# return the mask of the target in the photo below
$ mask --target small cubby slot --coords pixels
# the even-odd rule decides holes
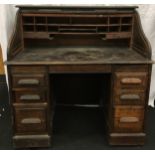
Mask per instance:
[[[46,17],[35,17],[35,24],[46,24]]]
[[[37,25],[36,27],[36,31],[39,32],[45,32],[46,30],[46,26],[42,25]]]
[[[26,24],[34,24],[34,17],[30,16],[23,16],[23,23]]]
[[[107,24],[107,20],[108,21],[106,18],[98,17],[74,17],[71,19],[73,25],[74,24],[91,24],[89,25],[94,24]]]
[[[106,25],[108,24],[108,17],[103,17],[102,19],[102,23]]]
[[[132,24],[132,17],[122,17],[122,24]]]
[[[103,33],[108,32],[108,27],[98,27],[97,31],[99,32],[97,33]]]
[[[120,17],[110,17],[110,24],[120,24]]]
[[[47,24],[70,24],[70,18],[68,17],[47,17]]]
[[[48,32],[58,32],[58,27],[56,26],[48,26]]]
[[[120,26],[110,26],[109,28],[109,32],[119,32],[120,30]]]
[[[127,25],[126,26],[122,26],[121,29],[121,31],[126,32],[130,32],[131,30],[131,26]]]
[[[35,31],[34,30],[34,25],[24,25],[23,29],[24,27],[24,31],[29,32]]]

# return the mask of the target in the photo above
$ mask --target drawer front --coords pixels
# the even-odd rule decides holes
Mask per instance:
[[[116,72],[115,75],[115,89],[120,89],[125,88],[123,89],[131,88],[142,89],[142,90],[146,89],[147,81],[147,73],[145,72]]]
[[[31,134],[46,133],[47,131],[47,125],[46,114],[47,112],[46,107],[29,107],[19,106],[15,106],[14,109],[14,119],[15,133],[18,134]]]
[[[46,73],[46,67],[42,66],[28,66],[30,65],[26,66],[20,66],[22,65],[18,66],[11,66],[11,73],[18,73],[16,74],[20,73],[19,74],[23,73],[24,75],[24,73],[28,74],[33,73],[31,74],[36,73]]]
[[[114,128],[115,132],[142,132],[143,130],[143,123],[144,115],[144,111],[143,107],[137,106],[116,106],[114,110]]]
[[[115,104],[130,105],[137,105],[135,104],[143,105],[145,102],[145,93],[143,91],[135,90],[130,90],[122,89],[124,90],[119,90],[115,92],[114,101]]]
[[[46,76],[43,74],[23,74],[25,75],[21,74],[16,74],[12,75],[12,83],[14,88],[23,87],[28,87],[32,88],[33,87],[37,87],[46,86],[47,82]]]
[[[149,65],[115,65],[114,68],[115,72],[136,72],[134,73],[141,72],[147,72],[149,67]]]
[[[33,90],[34,91],[29,90],[25,90],[23,91],[14,91],[14,102],[19,103],[32,103],[45,102],[46,100],[46,93],[45,91],[41,91]]]

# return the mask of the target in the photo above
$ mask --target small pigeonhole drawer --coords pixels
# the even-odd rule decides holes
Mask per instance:
[[[14,119],[15,133],[18,134],[31,134],[46,133],[47,131],[47,119],[46,114],[47,116],[47,110],[45,106],[35,107],[28,106],[22,105],[18,105],[14,106]]]
[[[141,106],[116,106],[114,110],[114,131],[117,132],[143,132],[143,128],[144,112],[144,108]]]
[[[47,100],[46,95],[46,91],[42,90],[23,90],[19,91],[15,91],[12,93],[14,93],[13,97],[14,95],[14,102],[19,103],[41,103],[46,101]]]
[[[14,88],[18,88],[25,87],[30,88],[39,87],[46,86],[47,84],[47,80],[45,74],[13,74],[12,77],[12,83]]]
[[[147,73],[145,72],[116,72],[115,75],[115,81],[114,83],[115,89],[127,89],[131,88],[136,89],[134,88],[144,90],[146,89],[147,81]]]

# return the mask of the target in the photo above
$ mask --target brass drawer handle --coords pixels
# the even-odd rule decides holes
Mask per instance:
[[[40,100],[40,96],[38,95],[22,95],[20,98],[20,100]]]
[[[39,84],[39,80],[35,79],[22,79],[18,81],[18,85],[38,85]]]
[[[119,121],[121,122],[119,123],[134,123],[139,122],[139,118],[135,117],[121,117]]]
[[[23,124],[37,124],[41,123],[41,119],[37,118],[24,118],[26,119],[22,119],[21,122]]]
[[[122,84],[141,84],[142,82],[142,80],[138,78],[123,78],[121,81]]]
[[[125,95],[121,95],[120,98],[122,100],[140,100],[140,96],[137,94],[123,94]]]

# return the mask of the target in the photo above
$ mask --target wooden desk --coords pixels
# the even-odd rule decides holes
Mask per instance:
[[[95,103],[87,106],[96,106],[104,110],[109,144],[114,145],[144,145],[146,135],[145,128],[145,122],[149,92],[152,62],[151,59],[151,48],[142,30],[139,17],[135,7],[131,6],[126,7],[84,6],[52,6],[50,7],[46,6],[42,7],[38,6],[18,6],[19,10],[17,14],[17,22],[12,40],[9,47],[7,64],[8,68],[10,91],[10,100],[12,108],[13,124],[13,142],[15,147],[45,147],[50,146],[52,139],[52,126],[53,112],[57,104],[74,106],[78,102],[79,106],[85,106],[85,103],[81,102],[80,96],[85,97],[84,102],[93,102]],[[88,96],[86,92],[86,86],[91,93]],[[76,89],[81,90],[74,94]]]

